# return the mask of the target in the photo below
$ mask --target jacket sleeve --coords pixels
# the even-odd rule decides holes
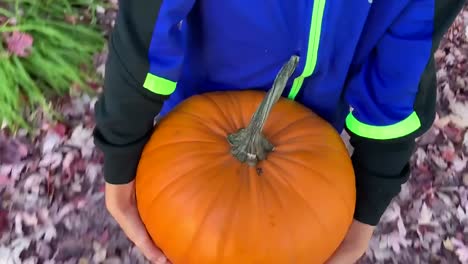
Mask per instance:
[[[155,0],[120,0],[116,23],[108,44],[109,53],[106,66],[103,92],[95,106],[96,126],[94,132],[94,139],[96,146],[104,153],[104,177],[106,182],[114,184],[124,184],[133,180],[142,150],[152,133],[155,117],[159,112],[165,99],[175,90],[180,73],[184,56],[183,50],[183,33],[180,29],[179,24],[189,13],[195,0],[173,0],[169,1]]]
[[[380,40],[358,72],[352,76],[347,84],[345,96],[352,109],[346,120],[346,129],[351,137],[350,142],[354,148],[352,159],[356,176],[357,199],[355,219],[366,224],[376,225],[393,198],[399,194],[402,184],[408,180],[410,169],[409,161],[415,147],[415,139],[429,129],[433,122],[435,114],[436,86],[435,66],[433,55],[443,35],[463,6],[464,0],[453,1],[439,0],[416,0],[409,3]]]

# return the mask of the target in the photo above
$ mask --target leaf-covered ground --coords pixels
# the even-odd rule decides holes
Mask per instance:
[[[75,90],[71,95],[56,102],[56,108],[66,116],[66,122],[55,124],[39,119],[32,138],[22,134],[13,138],[3,131],[0,136],[0,264],[18,263],[110,263],[144,263],[143,257],[131,244],[105,210],[103,199],[102,155],[95,149],[92,141],[93,117],[93,107],[96,99]],[[413,171],[412,177],[386,212],[371,242],[370,248],[360,263],[468,263],[468,22],[468,7],[457,19],[436,55],[438,66],[438,117],[432,129],[418,141],[418,148],[412,161]],[[107,31],[111,27],[116,9],[99,10],[101,21]],[[104,73],[105,52],[96,56],[95,66],[98,72]],[[101,89],[97,83],[94,88]]]

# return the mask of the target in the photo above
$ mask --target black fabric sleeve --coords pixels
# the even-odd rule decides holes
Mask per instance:
[[[147,55],[153,30],[161,3],[160,0],[145,1],[129,0],[120,0],[117,20],[108,45],[109,53],[105,71],[104,90],[95,106],[96,126],[94,132],[94,139],[96,146],[104,153],[104,175],[106,182],[114,184],[124,184],[133,180],[142,150],[149,138],[153,129],[153,120],[159,112],[166,97],[151,92],[143,88],[143,83],[149,67],[148,57]]]
[[[361,222],[372,225],[377,225],[381,217],[392,200],[401,190],[401,185],[407,181],[410,174],[409,160],[415,149],[415,140],[430,128],[435,118],[436,92],[436,74],[434,58],[432,56],[420,80],[419,89],[414,108],[421,122],[421,126],[416,132],[401,138],[389,140],[375,140],[361,137],[346,129],[351,137],[350,142],[354,149],[352,160],[354,166],[356,177],[357,200],[354,218]],[[443,36],[467,1],[463,0],[436,0],[432,54],[436,51]]]

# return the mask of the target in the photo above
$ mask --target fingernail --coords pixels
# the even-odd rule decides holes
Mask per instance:
[[[167,257],[161,256],[163,257],[159,257],[156,261],[156,264],[165,264],[167,259],[165,258]]]

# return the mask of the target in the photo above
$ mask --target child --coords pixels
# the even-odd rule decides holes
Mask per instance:
[[[294,54],[300,56],[300,62],[283,95],[308,107],[332,124],[338,132],[347,129],[354,149],[352,160],[356,175],[357,200],[354,221],[346,238],[329,263],[353,263],[365,252],[374,228],[391,200],[399,193],[401,184],[407,181],[409,173],[409,159],[415,147],[415,139],[430,127],[435,115],[436,81],[433,55],[441,38],[466,1],[460,0],[358,0],[354,1],[344,0],[263,0],[167,0],[119,0],[120,10],[109,45],[109,56],[106,68],[104,91],[96,106],[96,119],[95,142],[104,153],[104,172],[106,183],[106,204],[110,212],[130,238],[153,263],[166,263],[166,259],[146,233],[135,206],[134,181],[136,169],[142,149],[152,132],[155,115],[164,116],[178,103],[192,95],[211,91],[251,89],[268,90],[281,66]]]

